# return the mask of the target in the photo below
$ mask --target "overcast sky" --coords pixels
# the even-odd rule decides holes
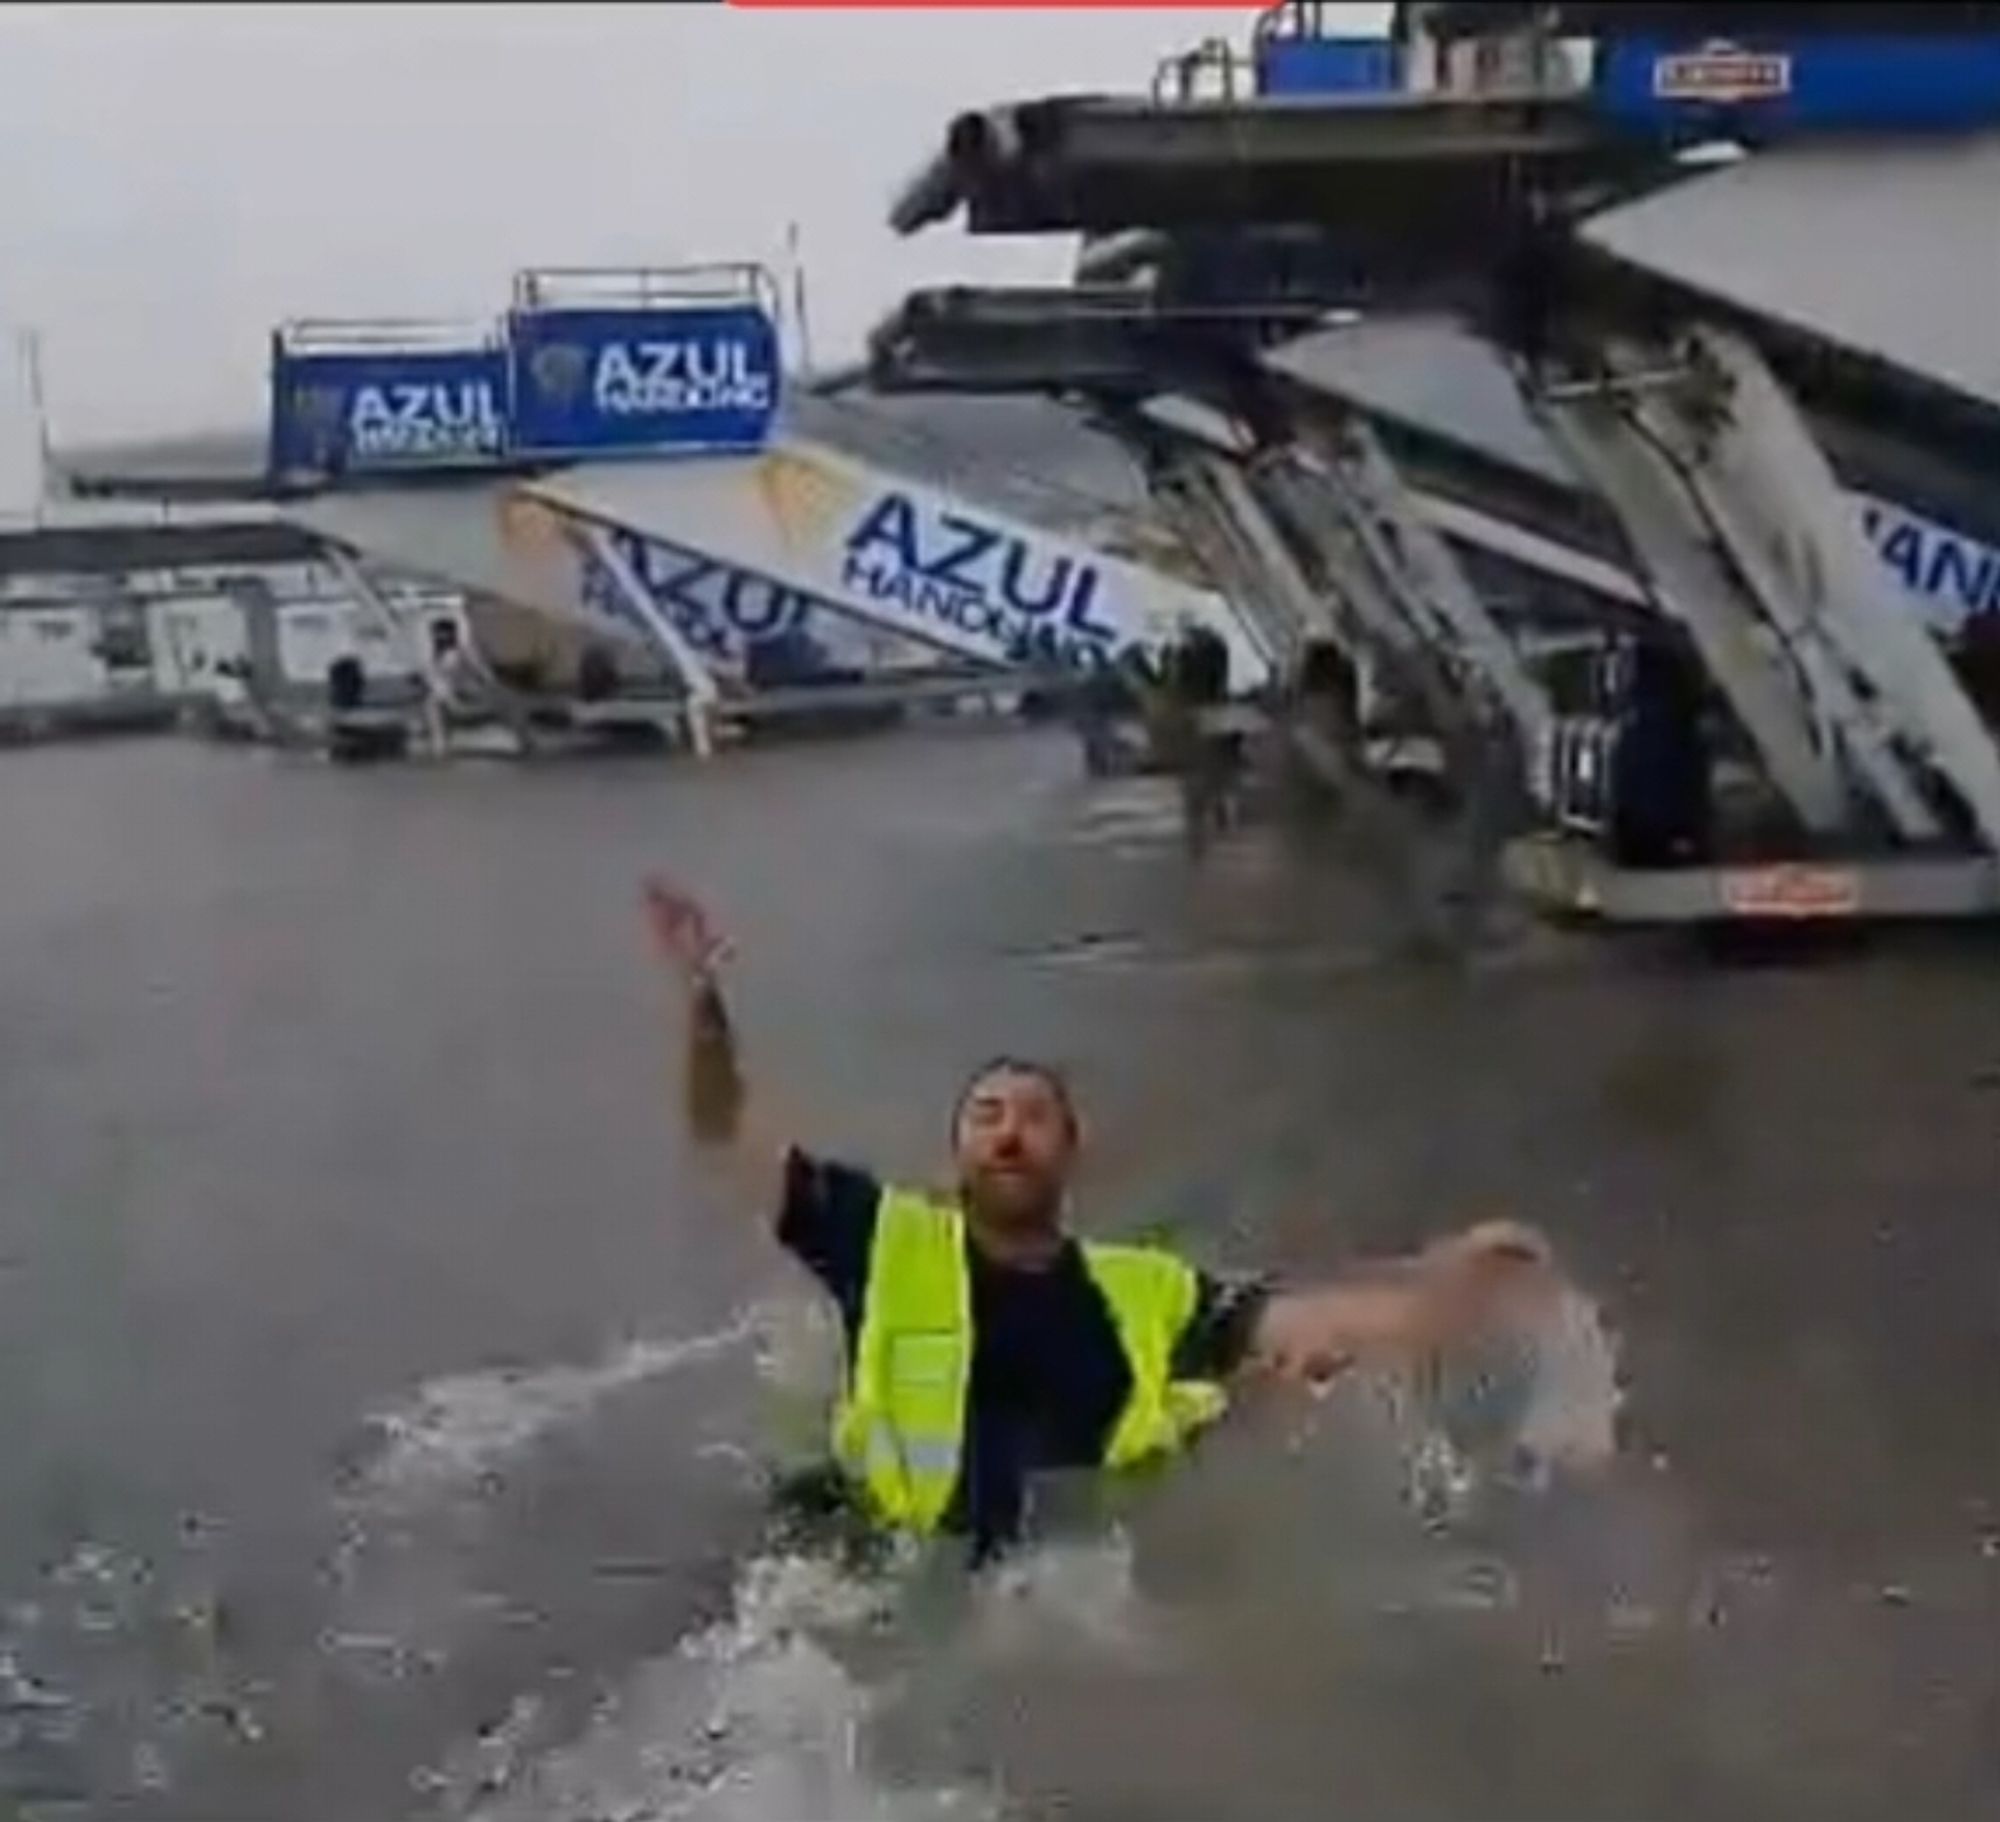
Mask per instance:
[[[819,358],[841,354],[906,287],[929,281],[1059,276],[1068,258],[1063,243],[978,242],[949,227],[900,243],[882,227],[887,199],[959,107],[1042,92],[1143,88],[1159,58],[1216,33],[1243,41],[1252,16],[1240,8],[1055,12],[752,12],[656,2],[619,6],[0,7],[0,326],[38,329],[57,440],[72,443],[261,421],[266,333],[284,315],[485,313],[498,308],[517,265],[777,257],[788,220],[801,225]],[[1379,23],[1387,7],[1355,6],[1357,25]]]

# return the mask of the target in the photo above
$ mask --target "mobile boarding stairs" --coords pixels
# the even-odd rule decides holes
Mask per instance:
[[[1388,57],[1401,85],[1353,95],[1272,80],[1311,9],[1260,35],[1257,93],[1246,97],[1056,98],[962,117],[894,214],[906,232],[963,208],[974,232],[1084,231],[1103,249],[1151,236],[1154,284],[1062,296],[961,293],[912,299],[877,341],[885,379],[939,385],[1035,384],[1094,396],[1143,450],[1225,586],[1287,629],[1290,652],[1330,637],[1358,663],[1412,676],[1443,727],[1504,728],[1531,754],[1540,827],[1509,854],[1513,880],[1545,908],[1619,921],[1989,915],[2000,911],[2000,751],[1966,681],[1891,590],[1815,431],[1844,410],[1879,439],[1921,446],[1948,424],[1954,452],[2000,442],[2000,402],[1720,293],[1618,231],[1625,211],[1670,209],[1703,182],[1686,149],[1724,133],[1749,146],[1748,178],[1802,137],[1893,132],[1948,142],[2000,121],[2000,7],[1743,9],[1746,42],[1713,40],[1731,8],[1404,7]],[[1747,815],[1717,814],[1669,865],[1621,866],[1605,851],[1604,779],[1616,775],[1620,723],[1555,713],[1541,667],[1479,599],[1356,404],[1246,383],[1303,301],[1368,313],[1449,309],[1502,352],[1529,413],[1614,520],[1647,605],[1698,666],[1726,724],[1719,744],[1756,782]],[[1174,392],[1230,419],[1233,450],[1177,429],[1163,458],[1157,426]],[[1311,230],[1278,287],[1256,277],[1271,238],[1297,239]]]
[[[935,457],[897,469],[880,433],[842,448],[830,404],[799,421],[779,414],[780,365],[769,280],[753,267],[669,272],[523,272],[503,320],[428,337],[415,325],[293,324],[273,339],[272,483],[290,516],[323,540],[353,593],[383,619],[394,621],[372,574],[376,567],[424,572],[644,653],[664,685],[659,704],[705,750],[713,727],[844,706],[876,712],[918,702],[998,699],[1028,687],[1066,687],[1097,650],[1162,644],[1190,621],[1213,625],[1253,673],[1268,663],[1215,593],[1104,549],[1104,528],[1078,512],[1025,509],[989,475],[962,492]],[[806,618],[896,662],[856,683],[784,691],[733,685],[752,644]],[[637,707],[622,695],[598,712],[629,715]],[[420,675],[429,657],[403,629]]]

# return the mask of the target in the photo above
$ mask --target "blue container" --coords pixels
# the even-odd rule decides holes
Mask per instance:
[[[1723,40],[1607,39],[1599,45],[1595,94],[1598,109],[1622,126],[1682,139],[1720,132],[1762,137],[1819,132],[1961,132],[2000,123],[2000,37],[1962,35],[1910,37],[1873,36],[1786,39],[1768,33]]]
[[[499,348],[463,349],[364,347],[302,351],[288,347],[281,335],[274,343],[269,461],[274,479],[305,483],[345,476],[475,466],[500,460],[507,444],[507,377],[504,353]]]
[[[755,305],[677,305],[644,307],[516,309],[508,321],[512,369],[512,447],[521,458],[630,452],[754,450],[766,442],[777,405],[781,380],[778,338],[770,315]]]
[[[1387,38],[1272,37],[1260,42],[1256,50],[1258,93],[1265,95],[1313,95],[1378,94],[1396,91],[1401,86],[1396,48]]]

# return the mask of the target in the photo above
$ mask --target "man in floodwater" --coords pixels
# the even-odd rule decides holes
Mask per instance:
[[[843,1319],[848,1373],[831,1440],[836,1466],[872,1521],[892,1531],[965,1535],[978,1561],[1019,1534],[1037,1481],[1065,1470],[1104,1470],[1116,1477],[1177,1455],[1225,1409],[1230,1384],[1252,1374],[1316,1383],[1359,1361],[1416,1360],[1475,1337],[1554,1282],[1546,1247],[1530,1229],[1489,1223],[1340,1282],[1300,1289],[1223,1283],[1166,1250],[1078,1241],[1068,1230],[1068,1190],[1083,1134],[1065,1079],[1048,1064],[996,1058],[969,1078],[950,1113],[956,1193],[946,1198],[884,1184],[862,1169],[816,1157],[757,1127],[715,971],[727,949],[694,899],[656,880],[645,895],[654,944],[687,991],[686,1113],[694,1136],[744,1168],[746,1190],[775,1210],[777,1237],[831,1293]]]

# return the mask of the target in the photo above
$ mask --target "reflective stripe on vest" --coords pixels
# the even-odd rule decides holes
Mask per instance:
[[[835,1457],[884,1525],[920,1532],[935,1530],[948,1508],[958,1478],[974,1340],[964,1218],[956,1206],[885,1188],[878,1208],[863,1307],[847,1392],[834,1424]],[[1194,1431],[1222,1414],[1226,1401],[1220,1386],[1172,1379],[1172,1353],[1196,1305],[1198,1278],[1187,1264],[1157,1249],[1084,1244],[1082,1258],[1111,1315],[1130,1368],[1131,1392],[1106,1442],[1103,1466],[1122,1470],[1183,1448]]]

